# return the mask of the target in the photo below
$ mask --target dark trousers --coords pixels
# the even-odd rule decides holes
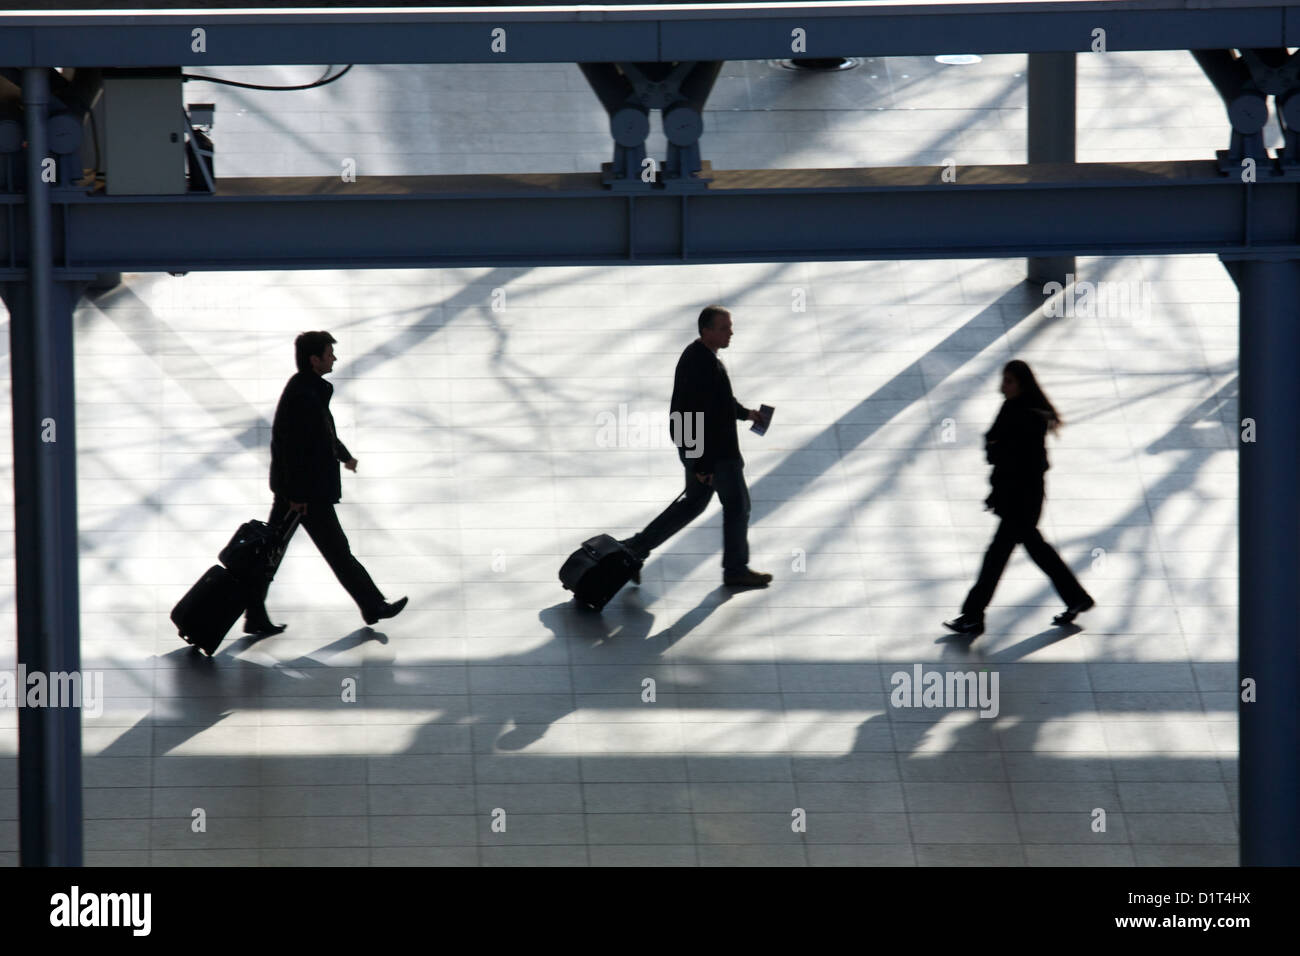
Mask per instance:
[[[301,525],[307,532],[339,581],[357,604],[364,616],[379,609],[386,600],[364,568],[351,552],[348,540],[339,523],[334,505],[330,503],[310,502],[306,514],[301,519]],[[256,587],[250,595],[246,616],[249,621],[260,621],[266,619],[265,598],[271,582],[267,581]],[[276,496],[267,522],[273,527],[279,527],[289,510],[289,501]]]
[[[1015,511],[1006,511],[995,535],[987,550],[978,579],[962,605],[962,613],[981,617],[992,596],[1012,551],[1017,544],[1023,544],[1032,560],[1050,579],[1058,594],[1069,608],[1085,600],[1088,594],[1056,551],[1043,538],[1036,526],[1042,508],[1042,496],[1037,496],[1036,501],[1032,498]]]
[[[741,572],[747,568],[749,559],[747,532],[751,503],[743,472],[743,460],[738,458],[715,462],[712,486],[699,481],[694,472],[694,460],[684,458],[685,484],[684,492],[642,531],[625,542],[630,549],[643,558],[703,513],[716,490],[723,507],[723,532],[724,542],[723,567],[726,573]]]

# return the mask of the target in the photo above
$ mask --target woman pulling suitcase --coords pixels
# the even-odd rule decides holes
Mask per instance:
[[[1045,447],[1045,435],[1060,428],[1062,420],[1038,384],[1028,364],[1014,359],[1004,367],[1000,391],[1006,399],[985,439],[986,456],[993,469],[991,477],[992,492],[985,502],[1002,520],[985,555],[979,577],[963,603],[960,616],[943,624],[955,632],[976,636],[984,631],[984,614],[1015,544],[1023,544],[1034,562],[1047,574],[1068,609],[1052,618],[1055,625],[1069,624],[1081,613],[1093,607],[1095,603],[1057,553],[1043,538],[1036,527],[1045,497],[1044,474],[1049,467]]]

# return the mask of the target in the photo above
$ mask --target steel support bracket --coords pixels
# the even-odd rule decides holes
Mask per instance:
[[[722,61],[665,63],[582,63],[578,64],[609,115],[611,132],[615,142],[613,162],[602,165],[602,183],[612,191],[640,193],[658,189],[670,192],[698,191],[708,189],[710,165],[701,158],[699,140],[703,130],[702,109],[721,69]],[[645,147],[651,110],[659,110],[669,150],[662,166],[647,159]]]
[[[1286,48],[1242,49],[1237,57],[1230,50],[1191,51],[1225,102],[1232,129],[1229,149],[1215,151],[1220,171],[1229,176],[1239,175],[1249,159],[1255,161],[1257,175],[1300,177],[1300,65],[1300,52],[1292,55]],[[1285,140],[1275,162],[1264,145],[1262,131],[1268,120],[1268,96],[1274,97],[1274,108]]]

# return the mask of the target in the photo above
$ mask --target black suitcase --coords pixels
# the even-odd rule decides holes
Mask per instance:
[[[208,570],[173,609],[170,616],[184,640],[212,656],[247,605],[246,581],[260,586],[259,575],[270,581],[277,570],[300,517],[296,512],[290,512],[278,534],[266,523],[258,521],[245,522],[218,556],[226,567],[215,565]]]
[[[611,536],[602,534],[588,540],[565,561],[559,573],[559,578],[565,589],[572,591],[576,600],[598,611],[622,588],[641,567],[643,563]]]
[[[213,655],[229,630],[245,609],[247,601],[245,589],[227,569],[218,564],[210,568],[178,603],[171,612],[171,619],[178,629],[180,636],[189,643],[205,652],[209,657]]]

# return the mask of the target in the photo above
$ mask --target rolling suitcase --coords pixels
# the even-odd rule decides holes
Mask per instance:
[[[565,561],[559,573],[560,581],[566,589],[572,591],[576,600],[598,611],[622,588],[641,567],[643,563],[611,536],[602,534],[588,540]]]
[[[259,575],[269,581],[274,577],[300,516],[291,511],[278,533],[262,521],[250,521],[242,525],[218,557],[227,566],[213,565],[172,609],[171,618],[183,640],[212,656],[228,632],[247,606],[246,582],[258,583]]]
[[[246,608],[246,594],[244,588],[229,570],[219,565],[210,568],[178,603],[171,612],[171,618],[182,638],[211,657],[227,633]]]

